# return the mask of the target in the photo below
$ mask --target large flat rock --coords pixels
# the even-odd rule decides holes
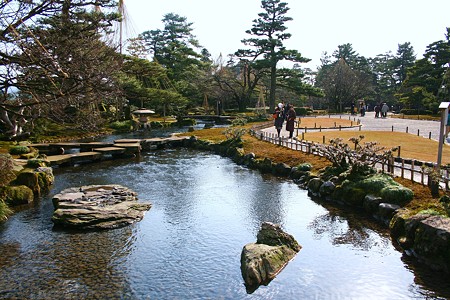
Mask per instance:
[[[133,223],[142,219],[146,211],[150,209],[151,203],[139,203],[135,192],[125,187],[118,185],[91,185],[66,189],[54,196],[52,200],[55,208],[52,218],[55,226],[78,229],[110,229],[122,227]]]

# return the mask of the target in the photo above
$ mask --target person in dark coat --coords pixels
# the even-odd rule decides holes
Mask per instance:
[[[274,125],[277,131],[278,135],[278,137],[280,137],[280,133],[284,122],[284,112],[282,103],[279,103],[277,107],[276,106],[275,111],[273,115],[274,121]]]
[[[375,113],[375,118],[379,118],[380,114],[380,106],[377,104],[374,109]]]
[[[286,114],[286,121],[287,119],[286,126],[286,130],[289,131],[289,139],[292,139],[293,137],[294,126],[296,118],[296,113],[293,105],[290,105],[290,107]]]

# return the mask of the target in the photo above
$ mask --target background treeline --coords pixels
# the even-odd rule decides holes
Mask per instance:
[[[289,6],[280,0],[261,0],[261,8],[251,28],[246,31],[248,38],[242,40],[242,49],[215,59],[194,35],[192,25],[185,17],[170,12],[163,16],[161,27],[146,30],[133,39],[122,41],[119,25],[127,22],[124,1],[98,0],[94,1],[72,0],[50,0],[28,1],[11,0],[0,2],[0,133],[5,138],[15,138],[25,135],[51,131],[55,124],[64,125],[72,130],[95,131],[114,121],[130,118],[130,111],[142,107],[150,108],[162,115],[185,116],[188,112],[205,113],[217,113],[221,110],[242,112],[263,105],[273,107],[280,100],[299,106],[307,106],[341,112],[361,98],[370,106],[383,102],[406,112],[437,112],[438,102],[448,99],[448,66],[450,55],[449,29],[447,27],[444,40],[433,42],[427,47],[422,59],[417,59],[412,46],[407,42],[399,45],[395,54],[389,52],[370,59],[360,55],[349,44],[339,45],[332,55],[324,54],[318,70],[302,68],[301,64],[310,61],[301,55],[300,49],[287,49],[283,43],[291,37],[287,30]]]

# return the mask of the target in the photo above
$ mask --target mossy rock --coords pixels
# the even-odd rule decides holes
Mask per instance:
[[[47,161],[44,159],[39,159],[33,158],[28,160],[26,166],[30,168],[47,167],[48,167],[48,161]]]
[[[359,181],[356,181],[355,184],[360,188],[367,190],[368,193],[372,193],[378,195],[379,195],[382,189],[387,187],[390,186],[400,186],[398,183],[393,180],[393,178],[387,175],[383,174],[375,174],[377,175],[370,176],[363,179]]]
[[[367,194],[367,191],[361,188],[360,188],[355,187],[348,190],[342,200],[347,203],[351,205],[358,206],[362,207],[363,205],[364,199]]]
[[[296,167],[299,172],[304,172],[311,171],[312,169],[312,165],[309,163],[303,163],[296,166]]]
[[[3,192],[5,201],[8,204],[12,206],[16,206],[31,203],[34,199],[34,195],[32,190],[28,187],[24,185],[21,185],[17,186],[8,186],[3,188]]]
[[[388,186],[381,189],[380,194],[383,200],[383,202],[394,204],[403,205],[409,202],[413,199],[414,194],[412,190],[408,188],[406,188],[400,185],[390,185],[392,186]]]
[[[402,205],[413,199],[413,191],[402,186],[393,180],[393,178],[384,174],[377,174],[375,175],[366,177],[358,181],[351,181],[347,179],[343,181],[341,185],[336,190],[334,194],[334,198],[339,199],[345,202],[353,205],[362,206],[363,204],[364,197],[369,194],[382,197],[383,202],[393,204]]]
[[[21,145],[16,145],[18,146],[14,146],[10,147],[9,152],[10,154],[15,155],[19,155],[23,154],[30,153],[30,150],[31,151],[29,147]]]
[[[39,175],[35,171],[26,169],[22,172],[18,174],[17,178],[11,183],[14,185],[24,185],[30,188],[33,192],[36,197],[39,197],[41,193],[41,189],[39,183]]]
[[[48,167],[41,167],[36,170],[36,172],[38,176],[38,183],[40,188],[42,192],[47,192],[49,191],[51,186],[54,182],[54,176],[52,170],[52,168]]]
[[[39,154],[38,151],[31,151],[31,152],[23,154],[20,155],[21,160],[22,159],[26,159],[28,160],[36,158]]]

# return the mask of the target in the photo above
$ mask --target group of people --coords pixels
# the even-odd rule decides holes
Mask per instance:
[[[375,114],[375,118],[380,118],[380,114],[382,119],[387,117],[387,113],[389,110],[389,106],[385,103],[381,103],[383,104],[377,104],[374,108]]]
[[[296,114],[295,110],[293,105],[288,103],[289,104],[284,105],[283,103],[278,103],[273,114],[274,121],[274,125],[277,131],[278,137],[280,137],[281,131],[284,121],[286,121],[286,129],[289,133],[289,139],[292,139],[295,126]]]

